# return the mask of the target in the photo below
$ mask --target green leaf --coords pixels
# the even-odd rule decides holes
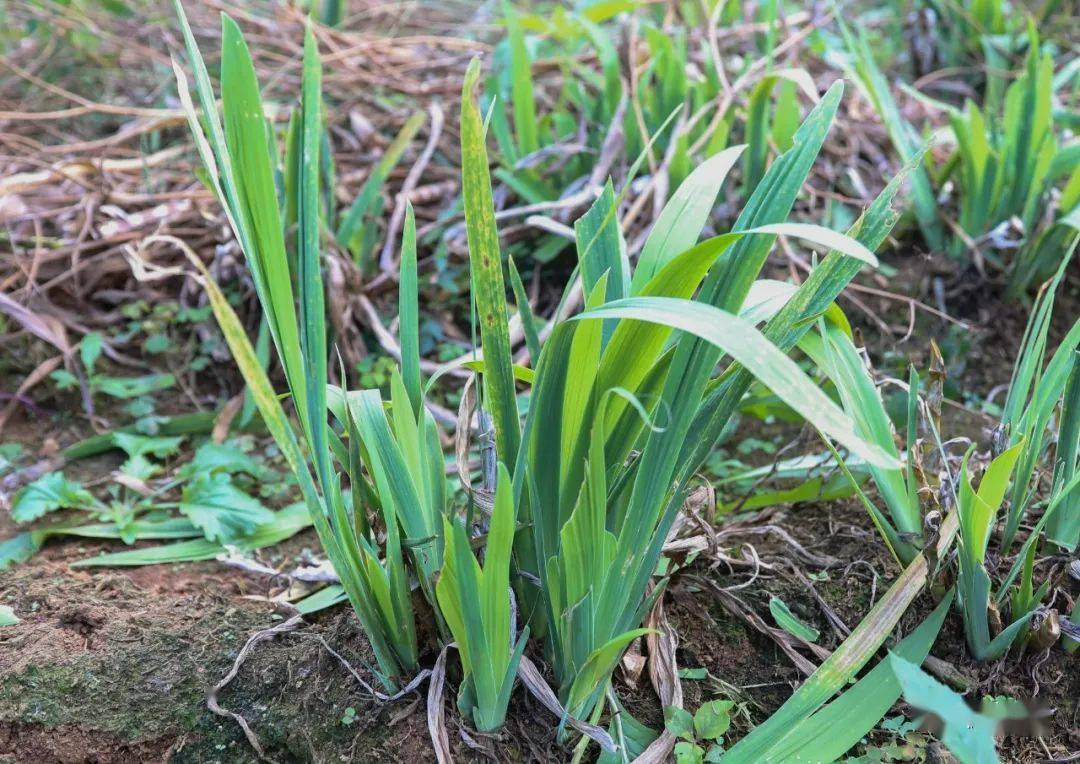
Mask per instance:
[[[184,478],[206,473],[220,472],[230,474],[245,473],[254,477],[268,477],[272,472],[245,452],[236,441],[228,441],[220,444],[208,441],[198,447],[191,461],[181,467],[179,474]]]
[[[770,598],[769,607],[773,618],[778,625],[792,635],[811,643],[816,642],[820,635],[819,631],[809,626],[796,617],[791,611],[789,607],[781,598],[774,596]]]
[[[58,369],[50,374],[50,378],[52,379],[59,390],[70,390],[78,388],[79,384],[78,378],[68,370],[64,369]]]
[[[448,518],[444,519],[446,543],[445,562],[436,587],[439,606],[459,649],[465,674],[465,708],[480,731],[489,732],[502,726],[521,655],[529,630],[527,626],[515,644],[510,643],[514,614],[510,606],[511,592],[509,581],[511,555],[515,528],[513,499],[510,476],[504,464],[500,463],[493,512],[485,549],[483,569],[472,552],[463,525]]]
[[[666,706],[664,710],[665,727],[669,732],[677,737],[683,738],[690,741],[694,741],[694,724],[692,715],[685,709],[674,706]]]
[[[514,126],[518,143],[518,151],[521,156],[526,156],[535,152],[539,149],[531,64],[518,14],[510,3],[504,1],[503,5],[506,21],[511,60],[511,75],[512,101],[514,116]]]
[[[164,459],[178,453],[184,438],[183,436],[146,436],[125,432],[115,432],[112,436],[113,444],[130,456],[151,455],[159,459]]]
[[[569,695],[570,700],[568,710],[578,718],[582,716],[580,712],[587,700],[596,693],[610,676],[622,653],[633,640],[648,633],[653,633],[652,629],[638,628],[616,636],[590,653],[578,675],[574,676]]]
[[[850,337],[836,326],[825,326],[820,334],[810,332],[801,339],[800,346],[835,385],[844,409],[855,421],[859,434],[900,461],[894,439],[895,434],[878,389]],[[884,515],[861,490],[857,492],[890,548],[903,564],[911,560],[916,550],[916,541],[922,537],[922,513],[913,477],[909,478],[900,466],[888,470],[873,465],[869,469],[878,491],[888,510],[888,516]]]
[[[1073,356],[1072,368],[1063,396],[1055,458],[1054,491],[1061,491],[1080,471],[1078,456],[1080,452],[1080,351]],[[1080,542],[1080,492],[1068,498],[1067,503],[1056,513],[1047,526],[1047,538],[1053,543],[1071,552],[1075,550]]]
[[[28,560],[40,549],[45,539],[45,534],[41,531],[29,531],[18,533],[11,537],[0,541],[0,572],[11,566]]]
[[[640,294],[645,285],[673,258],[690,248],[697,242],[712,210],[721,186],[743,150],[744,146],[737,146],[725,150],[705,161],[681,184],[661,212],[651,230],[640,255],[632,278],[631,294]]]
[[[411,203],[407,202],[402,238],[399,272],[399,343],[401,350],[401,374],[415,417],[420,416],[423,405],[420,365],[417,254],[415,217]]]
[[[809,760],[832,761],[838,759],[872,729],[899,697],[901,690],[887,661],[883,660],[835,699],[808,718],[790,727],[787,732],[779,731],[780,739],[768,750],[766,759],[786,762],[801,756]],[[895,653],[916,662],[924,660],[937,636],[953,598],[951,592],[928,618],[894,648]]]
[[[95,509],[100,506],[89,492],[79,483],[69,480],[60,472],[52,472],[42,476],[22,489],[15,497],[11,510],[12,519],[19,524],[28,523],[58,509]]]
[[[139,377],[116,377],[100,375],[94,375],[91,379],[91,386],[94,390],[118,399],[128,399],[151,394],[155,392],[173,387],[175,383],[175,378],[172,374],[163,373],[146,375]]]
[[[186,541],[146,547],[122,552],[98,555],[71,563],[71,567],[136,566],[159,564],[170,564],[214,559],[230,551],[222,544],[215,543],[204,538],[197,538]],[[304,504],[298,502],[274,513],[272,521],[261,525],[250,535],[236,540],[228,546],[235,551],[248,552],[277,544],[311,525],[312,521]],[[94,528],[90,526],[68,529],[66,533],[104,538],[118,538],[115,527],[103,524]],[[159,534],[142,521],[136,521],[134,533],[138,539],[178,537],[166,530]]]
[[[243,537],[251,535],[259,526],[274,521],[274,513],[257,500],[233,485],[228,474],[200,474],[184,487],[179,509],[195,525],[203,530],[208,540],[226,544],[232,543]]]
[[[298,179],[296,244],[297,282],[299,294],[299,349],[304,368],[292,368],[289,382],[295,400],[302,399],[297,406],[305,428],[314,465],[325,496],[336,510],[341,504],[340,489],[331,468],[328,442],[326,404],[327,358],[327,333],[324,290],[321,265],[319,192],[321,135],[321,65],[313,32],[309,25],[305,31],[300,109],[300,143],[296,158],[298,164],[295,175]],[[284,275],[275,273],[272,278],[277,282]]]
[[[641,450],[627,507],[623,512],[625,531],[620,535],[618,556],[634,559],[630,583],[620,577],[609,577],[606,590],[618,589],[624,602],[628,588],[632,601],[640,601],[659,554],[662,539],[676,513],[668,511],[671,489],[684,487],[699,463],[703,461],[722,432],[745,388],[731,398],[731,406],[703,412],[701,403],[723,351],[711,342],[684,332],[672,354],[657,405],[671,412],[662,431],[648,433]],[[785,220],[822,144],[840,100],[843,85],[835,83],[797,131],[793,148],[774,161],[733,226],[737,232]],[[771,236],[742,237],[713,267],[701,287],[699,299],[704,307],[715,306],[731,312],[739,311],[768,256],[772,242]],[[707,419],[700,431],[689,432],[700,416]],[[748,371],[746,377],[746,388],[754,376]]]
[[[1027,719],[1030,714],[1023,702],[1008,696],[987,696],[983,697],[981,705],[981,713],[988,717],[999,721],[1011,719]]]
[[[170,349],[172,343],[168,335],[160,333],[149,336],[143,343],[143,351],[152,354],[160,354]]]
[[[299,612],[306,615],[331,607],[340,603],[348,601],[348,596],[343,587],[339,585],[330,585],[300,600],[293,603]]]
[[[524,286],[513,258],[508,258],[508,264],[512,288],[514,293],[519,315],[523,326],[530,362],[535,366],[540,355],[541,345],[537,323]]]
[[[810,760],[834,761],[867,733],[894,703],[900,692],[899,686],[889,687],[892,671],[884,661],[837,699],[826,705],[827,701],[843,688],[870,659],[894,627],[909,604],[922,589],[926,579],[927,561],[919,555],[907,568],[850,635],[779,709],[730,749],[724,760],[730,764],[750,764],[762,761],[796,761],[805,754]],[[897,647],[897,651],[920,662],[929,650],[953,601],[951,590],[931,615]],[[955,514],[950,514],[942,525],[942,540],[937,548],[939,556],[950,546],[956,531]]]
[[[127,454],[128,458],[120,468],[122,472],[142,480],[146,480],[160,472],[162,468],[148,460],[148,455],[159,459],[164,459],[177,453],[184,439],[181,435],[169,437],[159,436],[152,437],[120,432],[112,434],[113,444]]]
[[[816,100],[817,90],[810,75],[804,69],[786,69],[776,71],[761,78],[752,90],[748,100],[745,132],[747,137],[748,149],[745,154],[744,183],[749,190],[756,187],[765,171],[768,149],[768,141],[771,132],[780,151],[785,151],[790,148],[799,118],[799,108],[795,89],[797,85],[806,93]],[[769,105],[772,92],[779,86],[777,98],[775,127],[770,131]]]
[[[620,751],[615,753],[602,750],[597,759],[597,764],[623,764],[627,759],[633,761],[657,739],[658,733],[640,722],[621,704],[616,696],[612,692],[614,711],[607,730],[620,747]]]
[[[301,416],[306,403],[304,366],[300,356],[300,343],[292,283],[271,160],[272,155],[258,82],[248,47],[238,26],[229,16],[222,15],[221,90],[224,136],[219,151],[222,157],[222,178],[241,245],[246,257],[275,343]],[[205,110],[216,109],[200,88],[200,95]]]
[[[342,218],[334,236],[341,243],[352,250],[355,256],[361,254],[357,248],[359,235],[362,231],[366,221],[370,218],[386,179],[400,161],[405,151],[427,118],[423,112],[416,112],[407,120],[384,153],[382,157],[351,206]]]
[[[476,305],[483,351],[487,372],[484,377],[485,405],[491,412],[495,427],[498,458],[512,470],[517,456],[520,434],[507,321],[507,306],[498,233],[496,224],[483,126],[473,91],[480,74],[480,59],[474,59],[467,70],[462,90],[461,137],[463,202],[470,261],[473,299]]]
[[[912,133],[912,128],[902,116],[897,106],[887,81],[875,62],[870,47],[862,36],[854,37],[842,21],[840,26],[849,50],[855,58],[853,75],[880,116],[892,143],[902,160],[906,163],[921,157],[921,149]],[[945,246],[944,228],[938,214],[938,206],[927,172],[920,164],[911,171],[912,200],[919,227],[931,250],[940,252]]]
[[[715,741],[720,740],[730,727],[730,712],[734,705],[733,701],[727,700],[714,700],[705,703],[695,712],[693,722],[695,734],[700,739]]]
[[[634,297],[605,304],[579,315],[575,319],[627,318],[661,324],[688,332],[709,342],[730,355],[811,424],[869,462],[886,467],[896,467],[898,463],[878,446],[868,443],[856,434],[854,424],[801,370],[798,365],[762,336],[754,327],[738,317],[712,306],[687,300],[657,297]]]
[[[88,375],[93,375],[96,363],[101,354],[103,345],[103,340],[101,334],[96,332],[91,332],[84,336],[80,344],[80,359]]]
[[[18,624],[20,620],[15,614],[11,606],[0,604],[0,627],[6,626],[10,626]]]
[[[674,746],[673,753],[676,764],[702,764],[704,751],[701,747],[692,742],[684,741],[680,741]]]
[[[322,140],[318,86],[320,67],[312,33],[305,36],[301,102],[302,114],[294,128],[300,148],[293,148],[291,176],[297,215],[296,269],[292,268],[286,248],[272,163],[277,147],[271,143],[252,59],[237,24],[223,16],[221,67],[223,126],[206,68],[179,0],[174,3],[194,75],[203,119],[196,112],[183,70],[173,61],[180,99],[210,184],[222,202],[231,227],[247,259],[269,332],[274,342],[303,431],[295,432],[265,371],[265,367],[230,304],[198,258],[190,253],[224,336],[248,386],[248,395],[292,470],[325,551],[335,567],[372,646],[378,666],[377,676],[387,691],[396,691],[395,679],[416,666],[415,629],[397,522],[386,523],[386,542],[376,549],[363,533],[363,524],[347,514],[337,475],[330,470],[330,447],[340,443],[327,432],[325,318],[323,311],[319,245],[318,181]],[[293,281],[301,292],[299,321],[294,300]],[[319,485],[313,480],[308,454],[314,463]],[[316,388],[309,397],[308,384]]]
[[[609,178],[600,195],[590,208],[574,224],[583,289],[586,295],[591,294],[598,283],[607,274],[607,285],[604,300],[608,301],[628,296],[630,292],[630,265],[616,210],[615,194]],[[614,328],[614,322],[608,322],[604,328],[605,343]]]
[[[971,710],[962,697],[931,677],[916,665],[891,652],[888,659],[893,672],[901,686],[905,700],[914,707],[935,713],[944,723],[942,742],[962,764],[991,764],[999,761],[995,748],[994,734],[997,726],[995,720]]]

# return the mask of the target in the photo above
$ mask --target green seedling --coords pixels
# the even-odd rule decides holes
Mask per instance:
[[[99,394],[122,400],[136,399],[171,387],[176,383],[173,374],[159,373],[133,377],[117,376],[101,373],[97,369],[103,348],[103,339],[100,334],[92,332],[85,336],[79,346],[80,360],[85,371],[88,388],[91,394]],[[59,369],[50,375],[60,390],[77,389],[80,385],[79,378],[66,369]]]
[[[679,740],[674,746],[674,756],[677,764],[700,764],[704,762],[718,762],[722,760],[724,739],[731,723],[731,713],[735,702],[728,700],[712,700],[701,705],[693,715],[684,709],[672,706],[664,709],[665,729]]]
[[[110,435],[113,446],[128,456],[107,485],[102,499],[62,472],[49,472],[23,488],[12,500],[11,517],[18,525],[27,525],[60,510],[77,510],[75,518],[25,531],[0,543],[0,569],[29,558],[52,536],[118,539],[129,545],[140,540],[191,539],[185,542],[188,553],[201,549],[199,559],[211,559],[229,548],[254,549],[291,536],[309,523],[293,510],[272,511],[240,485],[257,477],[264,487],[274,472],[255,460],[235,443],[217,444],[208,441],[197,449],[192,459],[169,476],[161,476],[165,469],[163,460],[178,453],[183,437],[151,437],[119,432]],[[149,564],[176,559],[172,547],[150,547],[105,555],[72,564]]]

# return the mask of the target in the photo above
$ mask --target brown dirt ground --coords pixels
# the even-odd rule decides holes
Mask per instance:
[[[209,688],[225,674],[247,637],[283,618],[264,600],[269,584],[212,562],[115,570],[71,569],[68,563],[104,548],[107,542],[52,542],[30,562],[2,574],[0,601],[13,606],[23,622],[0,631],[0,762],[255,761],[254,753],[234,721],[210,714],[205,704]],[[371,655],[352,614],[343,607],[315,615],[301,631],[260,645],[221,697],[222,705],[245,716],[270,756],[279,761],[432,761],[421,694],[383,705],[369,697],[317,640],[321,637],[362,672]],[[723,587],[747,581],[745,573],[696,564],[672,583],[667,606],[679,639],[679,667],[706,667],[712,679],[684,682],[688,708],[722,693],[745,702],[746,715],[735,719],[732,740],[777,708],[802,678],[774,643],[731,615],[690,581],[690,576],[707,576]],[[897,572],[857,506],[842,502],[773,510],[768,521],[785,529],[811,554],[837,558],[815,590],[848,626],[854,626]],[[980,667],[966,658],[958,617],[951,616],[932,654],[950,661],[980,689],[971,695],[1011,694],[1056,710],[1046,724],[1046,749],[1059,756],[1080,746],[1077,721],[1080,674],[1057,649]],[[450,733],[456,758],[463,761],[564,761],[573,753],[554,738],[556,721],[519,688],[504,732],[488,739],[468,730],[451,710]],[[803,620],[821,630],[823,646],[833,648],[840,641],[801,583],[781,569],[768,571],[737,595],[766,619],[769,594],[781,595]],[[659,705],[644,676],[633,691],[618,679],[629,710],[654,727],[663,722]],[[733,546],[748,542],[770,564],[793,558],[790,548],[772,534],[733,539]],[[1045,756],[1044,749],[1029,737],[1006,740],[1002,749],[1008,761],[1029,761]],[[906,633],[934,603],[924,594],[900,624]],[[287,557],[318,543],[309,532],[276,550]],[[820,572],[804,563],[806,574]]]
[[[255,757],[236,724],[206,711],[207,690],[226,672],[246,637],[282,618],[269,605],[248,599],[260,584],[214,563],[93,572],[69,569],[67,562],[93,550],[76,543],[59,543],[4,576],[0,598],[22,616],[23,622],[0,633],[0,755],[17,762],[246,761]],[[370,699],[316,640],[319,635],[361,670],[371,654],[350,612],[341,608],[315,616],[302,631],[261,645],[220,699],[223,706],[245,715],[269,754],[280,761],[402,761],[431,759],[421,695],[383,706]],[[727,613],[709,595],[676,581],[668,601],[671,620],[679,636],[679,666],[706,668],[736,698],[746,701],[749,717],[757,723],[777,707],[802,678],[773,643]],[[773,518],[811,552],[840,559],[816,590],[846,623],[853,626],[870,605],[871,568],[879,573],[878,593],[897,571],[869,536],[863,513],[851,505],[806,506]],[[1048,721],[1046,742],[1054,752],[1076,749],[1079,677],[1066,655],[1054,650],[981,667],[966,659],[958,619],[951,617],[934,651],[989,693],[1036,699],[1057,713]],[[460,760],[536,761],[569,760],[571,751],[556,744],[553,719],[519,689],[504,733],[487,740],[466,729],[451,713],[451,739]],[[765,575],[739,595],[762,615],[770,593],[783,597],[805,621],[821,630],[825,647],[839,642],[800,584],[787,577]],[[658,703],[643,679],[635,692],[622,687],[632,713],[655,726],[662,720]],[[684,681],[689,708],[714,696],[721,686],[713,681]],[[1009,761],[1028,761],[1042,752],[1029,738],[1005,741]],[[773,540],[749,539],[764,559],[778,559],[786,551]],[[924,595],[901,624],[906,632],[930,609],[931,599]],[[723,587],[746,579],[695,565],[690,573],[712,576]],[[747,721],[739,718],[735,735],[746,732]],[[481,749],[473,749],[459,732],[466,732]],[[348,707],[356,710],[351,723],[344,722]]]

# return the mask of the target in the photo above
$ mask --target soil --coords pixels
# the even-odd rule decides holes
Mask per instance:
[[[267,601],[271,583],[212,562],[122,569],[72,569],[68,563],[119,544],[83,540],[53,540],[32,560],[0,575],[0,602],[11,605],[23,621],[0,631],[0,762],[239,762],[259,760],[237,723],[207,709],[208,690],[226,674],[248,637],[286,617]],[[842,640],[807,589],[808,584],[845,625],[854,627],[898,572],[861,508],[849,501],[769,509],[760,521],[782,529],[808,554],[828,564],[809,563],[778,533],[753,533],[724,540],[730,556],[750,548],[770,567],[747,585],[748,571],[696,562],[673,579],[666,599],[668,613],[679,639],[678,666],[707,670],[707,680],[683,682],[687,708],[722,694],[741,702],[728,739],[736,739],[777,708],[804,678],[772,640],[728,612],[696,579],[704,577],[723,587],[745,584],[734,594],[768,621],[768,598],[779,595],[802,620],[821,631],[820,645],[831,650]],[[323,646],[322,639],[364,676],[372,655],[349,608],[340,607],[311,616],[300,630],[258,645],[219,699],[222,706],[246,718],[268,757],[278,761],[426,761],[434,758],[426,726],[424,689],[396,703],[377,703]],[[1041,739],[1020,735],[1002,742],[1003,757],[1014,762],[1062,756],[1080,747],[1080,673],[1059,648],[981,666],[967,659],[959,617],[949,617],[932,654],[950,663],[972,688],[968,698],[1010,694],[1044,710]],[[574,752],[556,739],[557,721],[519,687],[502,733],[484,737],[466,727],[455,712],[450,687],[447,702],[452,747],[457,761],[568,761]],[[1026,315],[1022,305],[999,310],[993,321],[971,296],[948,306],[951,313],[975,325],[957,385],[981,394],[1008,381],[1012,355]],[[30,452],[50,451],[77,438],[81,426],[59,407],[47,420],[49,435],[41,438],[41,420],[20,416],[11,421],[4,440],[22,441]],[[659,729],[663,712],[645,673],[633,684],[619,671],[619,695],[636,719]],[[946,342],[948,326],[917,314],[916,335],[902,351],[925,363],[926,333]],[[275,564],[319,546],[310,530],[266,552]],[[115,454],[74,462],[68,474],[85,480],[100,476],[119,465]],[[968,434],[990,420],[962,409],[945,407],[946,425]],[[927,269],[902,268],[897,293],[927,293]],[[871,347],[888,349],[897,342],[852,310]],[[925,593],[902,619],[900,633],[909,631],[935,604]],[[881,315],[904,322],[906,308],[881,299]],[[947,757],[929,737],[915,754]],[[0,538],[15,532],[10,520],[0,512]],[[876,732],[865,743],[871,748],[887,738]],[[1061,561],[1042,560],[1042,573]],[[799,581],[794,566],[815,581]],[[953,274],[944,277],[954,286],[962,282]]]
[[[23,621],[0,631],[0,762],[244,762],[258,759],[237,723],[207,710],[207,693],[227,672],[248,637],[284,618],[265,600],[269,583],[213,562],[128,569],[71,569],[68,563],[107,546],[107,542],[59,541],[0,577],[0,601],[13,607]],[[278,761],[432,761],[422,691],[395,703],[377,703],[321,644],[320,637],[365,677],[372,655],[349,608],[340,607],[311,616],[300,630],[259,645],[218,700],[248,721],[268,756]],[[804,561],[777,532],[734,537],[728,552],[737,557],[739,545],[752,545],[761,560],[776,567],[734,593],[766,619],[770,595],[782,597],[802,620],[821,631],[821,645],[832,650],[841,639],[784,560],[815,576],[814,590],[847,626],[854,626],[897,572],[858,505],[839,502],[770,510],[762,521],[785,530],[806,553],[831,561],[820,568]],[[778,707],[803,678],[771,640],[732,615],[694,581],[703,576],[723,587],[747,583],[747,572],[695,563],[673,580],[666,604],[679,640],[678,666],[707,669],[709,679],[683,682],[689,709],[721,693],[743,703],[728,739],[736,739]],[[1045,749],[1029,736],[1004,741],[1005,759],[1018,762],[1077,749],[1080,675],[1058,648],[983,666],[967,660],[958,617],[950,618],[932,654],[950,662],[979,689],[970,695],[1005,694],[1034,701],[1054,713],[1045,721]],[[447,698],[452,746],[458,761],[568,761],[574,752],[556,741],[557,721],[519,688],[503,733],[483,737],[464,726]],[[662,724],[662,710],[644,674],[632,690],[620,672],[619,690],[631,714],[656,728]],[[934,604],[928,593],[904,616],[900,631],[906,634]],[[275,549],[281,558],[318,545],[310,531]]]

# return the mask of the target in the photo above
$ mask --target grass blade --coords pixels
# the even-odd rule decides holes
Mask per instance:
[[[498,233],[495,218],[483,124],[473,93],[480,74],[480,59],[474,59],[467,70],[462,91],[461,140],[463,197],[470,259],[473,295],[478,313],[486,371],[484,375],[485,405],[491,412],[496,431],[497,454],[509,469],[513,470],[520,440],[520,424],[518,419],[507,318],[507,306]]]
[[[399,283],[399,342],[401,350],[401,374],[415,417],[419,417],[423,406],[420,369],[418,285],[416,232],[415,217],[411,203],[407,203],[402,238]]]
[[[754,327],[738,317],[716,308],[692,301],[658,297],[635,297],[601,305],[574,318],[619,318],[641,320],[661,324],[690,333],[707,341],[730,355],[810,423],[869,462],[885,467],[897,467],[899,462],[878,446],[867,442],[856,434],[854,422],[845,414],[799,369],[798,365],[765,339]]]

